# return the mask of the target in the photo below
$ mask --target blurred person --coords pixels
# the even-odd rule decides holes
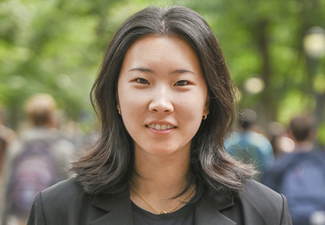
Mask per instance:
[[[2,177],[2,173],[4,162],[4,158],[9,145],[15,139],[16,135],[16,133],[11,129],[5,126],[4,125],[4,111],[0,104],[0,183],[1,185]]]
[[[68,121],[65,111],[61,109],[57,109],[53,112],[52,117],[51,128],[53,128],[57,129],[59,133],[60,133],[62,138],[67,140],[71,142],[75,145],[76,145],[77,149],[79,149],[78,141],[76,141],[75,135],[71,132],[70,131],[69,127],[70,121]]]
[[[313,213],[325,211],[325,161],[324,152],[320,151],[315,147],[316,131],[313,118],[308,115],[301,115],[291,119],[288,129],[288,136],[293,140],[295,145],[293,151],[277,158],[273,166],[268,169],[264,175],[262,182],[263,183],[279,193],[283,194],[287,197],[292,220],[294,225],[307,225],[312,224]]]
[[[5,118],[4,114],[4,110],[0,103],[0,186],[1,188],[3,177],[3,170],[5,162],[5,156],[7,153],[8,148],[12,142],[16,137],[16,133],[12,130],[11,129],[4,126],[4,118]],[[2,192],[2,187],[0,190],[0,211],[1,209],[3,204],[1,200]],[[0,214],[0,222],[1,220],[1,212]]]
[[[101,131],[99,126],[96,124],[92,129],[92,130],[87,133],[84,137],[82,143],[82,149],[88,149],[97,144],[100,139],[101,135]]]
[[[253,110],[249,109],[245,109],[239,116],[238,121],[239,129],[232,133],[227,140],[225,145],[227,150],[233,157],[246,163],[253,163],[256,167],[259,173],[254,177],[259,181],[268,166],[272,165],[274,159],[274,155],[272,146],[269,140],[261,134],[254,131],[254,123],[256,118],[256,114]]]
[[[53,112],[53,117],[52,115],[53,120],[52,127],[57,129],[61,131],[64,138],[69,138],[67,139],[71,141],[77,146],[78,150],[82,148],[82,141],[85,135],[83,131],[79,122],[71,120],[68,119],[65,111],[61,109],[58,109]]]
[[[101,68],[92,90],[93,102],[101,122],[100,142],[72,165],[77,177],[69,179],[39,193],[35,198],[28,225],[58,225],[115,224],[131,225],[158,224],[207,225],[211,224],[248,225],[290,225],[291,221],[285,197],[249,178],[255,173],[251,166],[234,160],[224,149],[224,140],[232,126],[235,114],[234,99],[234,88],[217,39],[202,16],[187,7],[176,6],[170,8],[148,7],[133,15],[120,26],[106,51]]]
[[[25,110],[31,123],[32,127],[21,134],[18,139],[11,145],[5,160],[3,189],[2,194],[3,194],[2,221],[2,225],[21,224],[26,224],[29,212],[34,198],[37,193],[62,180],[72,176],[68,171],[69,163],[73,156],[75,150],[75,146],[63,136],[61,132],[53,127],[53,113],[56,108],[56,103],[52,96],[48,94],[35,94],[26,101]]]
[[[77,149],[81,149],[83,146],[82,147],[84,136],[85,138],[85,134],[84,132],[81,128],[81,124],[79,122],[72,120],[68,120],[64,125],[64,129],[69,135],[72,139],[73,143],[79,148]]]
[[[282,137],[286,134],[284,126],[281,123],[273,121],[274,122],[269,122],[267,125],[267,134],[273,149],[274,155],[275,158],[281,155],[283,152],[279,142],[280,142]]]

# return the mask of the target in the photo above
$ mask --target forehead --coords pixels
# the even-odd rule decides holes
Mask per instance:
[[[139,67],[143,67],[148,68],[162,72],[168,69],[172,70],[183,69],[187,69],[192,70],[201,75],[202,75],[200,62],[196,54],[192,48],[187,42],[182,39],[178,37],[172,36],[159,36],[149,35],[141,38],[134,42],[127,51],[122,64],[121,73],[127,68]]]

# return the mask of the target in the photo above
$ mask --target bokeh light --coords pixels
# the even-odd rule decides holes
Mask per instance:
[[[264,81],[260,78],[256,77],[252,77],[248,79],[247,79],[244,84],[244,87],[246,91],[252,94],[257,94],[263,91],[265,86]]]

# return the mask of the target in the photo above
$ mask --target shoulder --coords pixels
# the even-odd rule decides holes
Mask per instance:
[[[272,150],[272,147],[269,141],[266,137],[261,134],[251,131],[247,131],[246,133],[247,137],[246,138],[248,143],[249,143],[263,149],[264,148],[271,148]]]
[[[87,194],[76,180],[74,177],[60,182],[43,191],[40,193],[43,203],[47,203],[48,202],[52,204],[50,205],[57,204],[67,205],[72,202],[75,204],[77,200],[78,201],[88,199],[92,198],[91,197],[91,196]]]
[[[86,225],[96,223],[103,220],[110,221],[109,217],[102,217],[104,216],[115,207],[117,208],[114,212],[126,210],[125,201],[131,202],[129,196],[123,195],[121,198],[102,192],[96,195],[91,195],[85,192],[76,180],[76,178],[71,178],[55,185],[37,194],[30,212],[30,214],[27,225],[58,225],[56,224],[65,225],[77,224],[80,225]],[[117,220],[112,212],[112,218],[115,219],[112,224]]]
[[[81,218],[87,218],[88,212],[91,205],[92,197],[85,192],[84,191],[81,186],[77,183],[75,178],[72,178],[61,182],[37,194],[34,201],[30,214],[28,224],[36,224],[36,222],[39,221],[37,224],[46,224],[50,225],[59,224],[82,224],[77,221]]]
[[[291,152],[293,153],[288,153],[283,155],[276,159],[273,165],[267,169],[268,176],[271,173],[282,173],[286,171],[296,165],[297,165],[302,162],[308,162],[312,160],[320,161],[324,161],[325,157],[319,152]]]
[[[247,180],[246,185],[244,191],[238,196],[243,200],[241,201],[245,201],[259,205],[259,204],[262,206],[266,204],[271,205],[277,206],[282,205],[283,201],[283,197],[278,193],[258,182],[253,180]]]
[[[41,192],[39,192],[35,198],[30,214],[29,219],[27,224],[30,225],[41,224],[54,225],[59,224],[63,225],[74,224],[84,225],[89,223],[90,215],[90,209],[92,204],[93,197],[86,193],[83,189],[78,183],[74,177],[69,179],[61,182]]]
[[[90,220],[90,212],[91,204],[93,197],[87,194],[83,189],[77,182],[75,178],[71,178],[61,182],[43,191],[38,193],[35,198],[33,205],[31,209],[27,225],[46,225],[54,225],[59,224],[63,225],[74,224],[84,225],[89,224]]]
[[[253,180],[247,180],[246,182],[245,189],[238,195],[233,195],[226,192],[220,192],[213,190],[205,191],[202,201],[198,203],[201,208],[201,214],[208,216],[214,215],[215,216],[221,217],[225,216],[224,220],[229,222],[224,224],[230,224],[229,219],[239,225],[257,224],[260,225],[292,225],[286,198],[263,185]],[[210,211],[215,208],[223,214],[218,216],[217,211]]]
[[[269,221],[268,224],[291,224],[291,220],[287,202],[286,198],[278,193],[274,191],[262,184],[253,180],[248,180],[245,188],[243,192],[239,196],[243,209],[245,217],[252,219],[254,221]]]

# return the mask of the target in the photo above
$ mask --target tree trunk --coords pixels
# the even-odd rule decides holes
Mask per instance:
[[[265,83],[265,89],[261,94],[262,99],[261,104],[262,104],[262,108],[261,112],[265,115],[259,115],[259,117],[264,118],[264,121],[261,121],[262,125],[266,125],[270,122],[276,120],[277,114],[277,109],[275,100],[274,91],[270,84],[270,80],[272,72],[268,48],[269,42],[267,33],[267,29],[269,22],[266,20],[261,20],[257,25],[257,32],[255,32],[256,41],[257,43],[258,49],[262,58],[262,66],[260,74]]]

